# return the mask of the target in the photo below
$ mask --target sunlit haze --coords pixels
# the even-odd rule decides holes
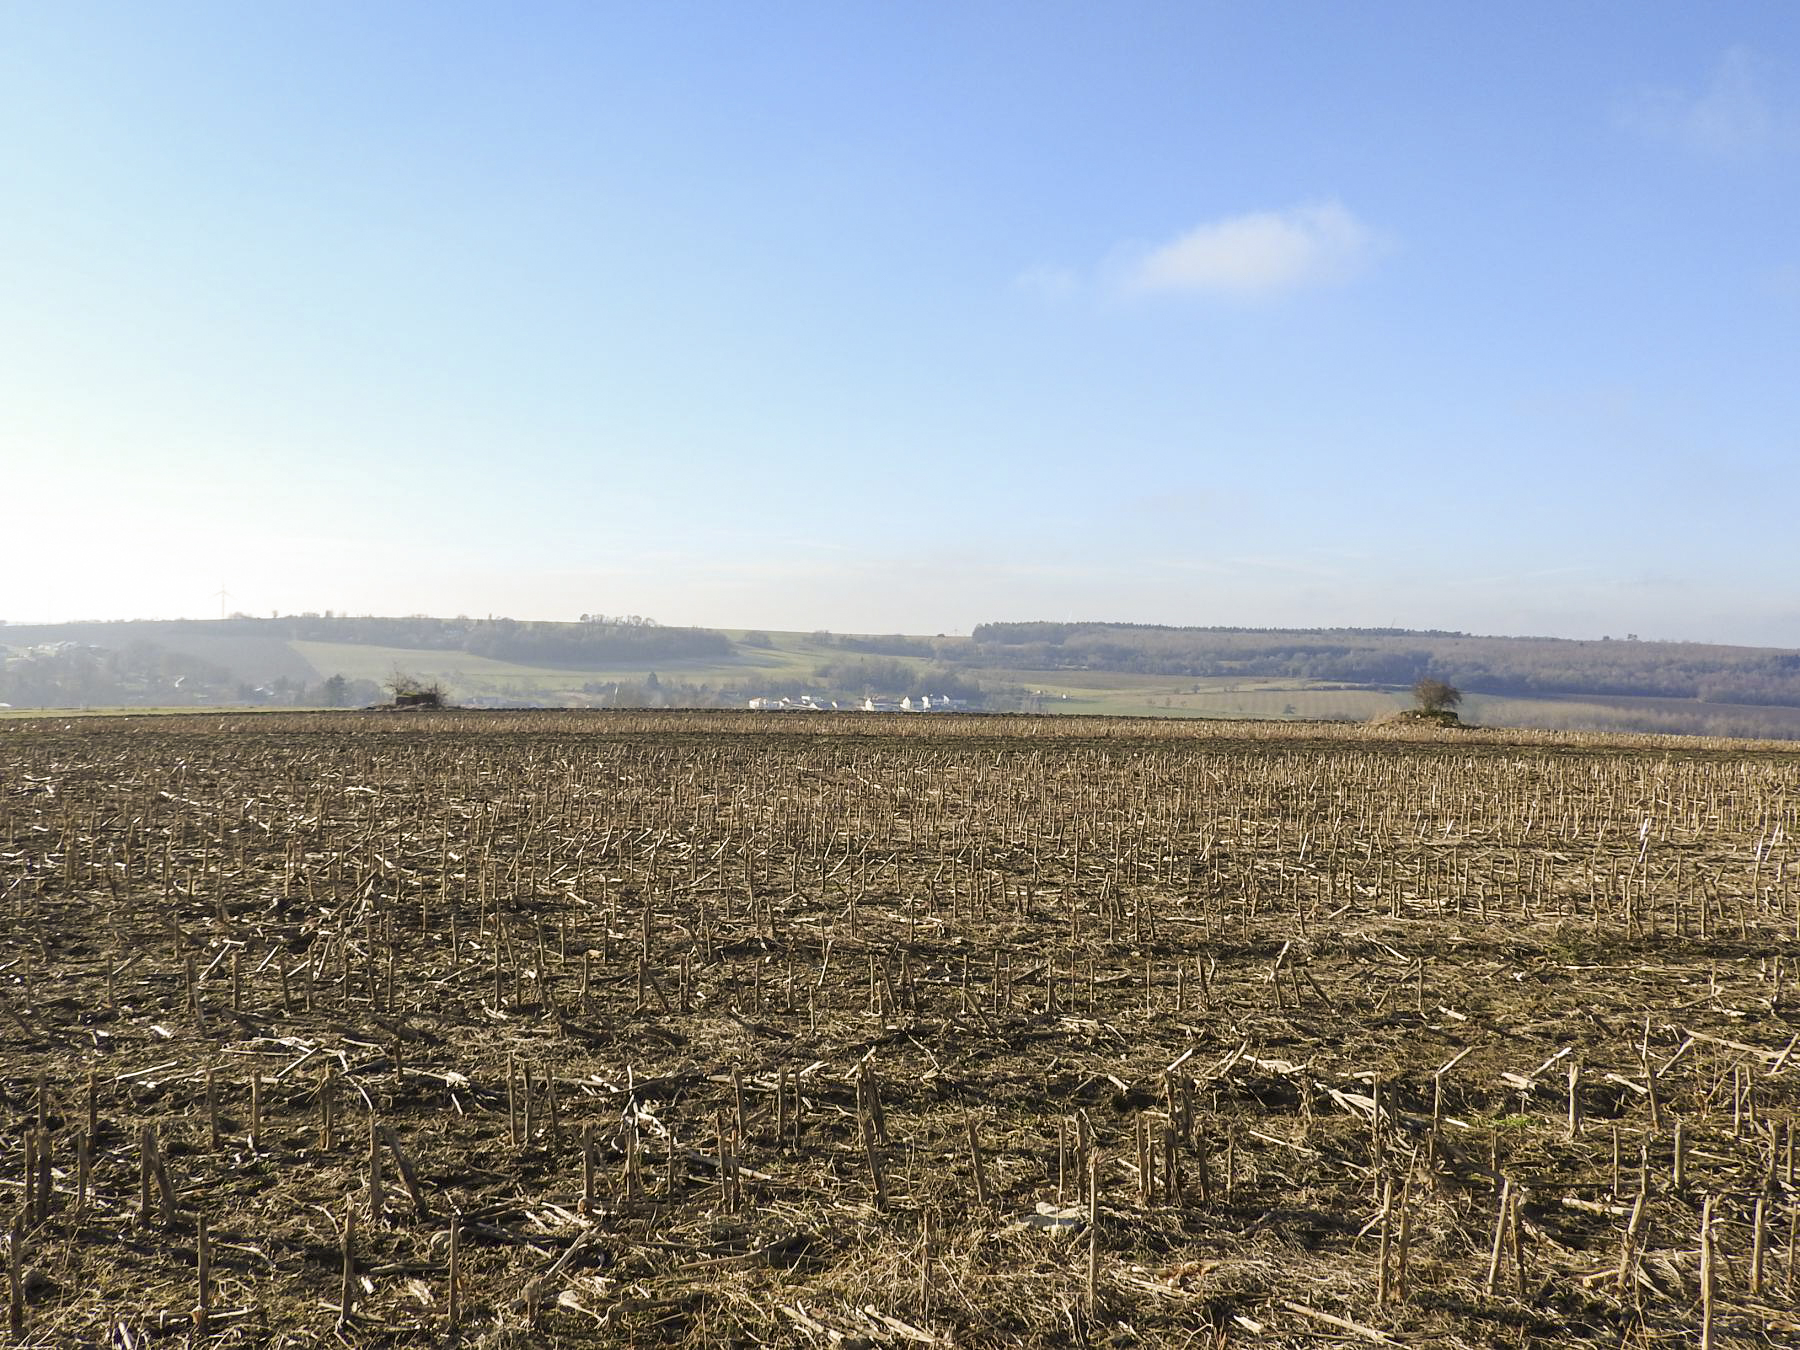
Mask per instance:
[[[1605,633],[1800,646],[1800,531],[1800,11],[1788,3],[1559,5],[271,3],[9,4],[0,20],[0,620],[23,621],[315,611],[571,619],[588,610],[715,626],[951,634],[990,619],[1083,618],[1184,624],[1397,626],[1590,637]]]

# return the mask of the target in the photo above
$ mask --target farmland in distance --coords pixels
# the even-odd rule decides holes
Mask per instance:
[[[17,718],[0,723],[0,1165],[10,1209],[8,1311],[15,1339],[124,1345],[180,1331],[200,1343],[804,1345],[1320,1344],[1753,1345],[1796,1333],[1793,1123],[1800,1096],[1793,966],[1800,920],[1793,845],[1800,758],[1752,743],[1188,720],[617,712],[245,714],[227,710],[171,718]]]
[[[962,637],[664,628],[638,617],[585,616],[578,622],[297,615],[259,619],[239,615],[228,620],[0,625],[0,718],[51,709],[336,708],[380,703],[396,681],[440,686],[447,700],[465,706],[587,709],[905,706],[1006,713],[1361,722],[1391,717],[1412,705],[1411,686],[1422,676],[1446,680],[1464,692],[1463,719],[1487,727],[1800,740],[1800,652],[1663,641],[1502,638],[1397,630],[1240,630],[1108,624],[993,624]]]

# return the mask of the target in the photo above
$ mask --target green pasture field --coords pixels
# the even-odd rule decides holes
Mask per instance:
[[[441,681],[453,697],[501,694],[511,687],[578,693],[584,683],[621,679],[641,679],[652,669],[690,679],[697,663],[667,662],[657,666],[586,668],[533,666],[493,659],[458,651],[424,650],[351,644],[296,642],[295,646],[322,678],[334,674],[384,683],[397,671],[428,683]]]
[[[845,657],[845,652],[820,645],[804,634],[771,634],[771,648],[737,646],[728,659],[671,659],[574,667],[525,665],[454,651],[409,649],[358,644],[298,641],[291,644],[320,679],[336,674],[384,683],[397,669],[424,682],[442,681],[451,697],[502,696],[520,689],[580,698],[584,684],[642,680],[653,671],[661,678],[696,684],[739,684],[752,688],[760,679],[773,683],[809,676],[820,662]]]
[[[378,646],[362,644],[297,641],[291,645],[309,663],[318,679],[340,674],[351,680],[365,679],[384,684],[396,671],[425,682],[442,682],[453,697],[497,693],[510,684],[530,683],[533,687],[551,686],[578,689],[583,682],[601,677],[597,672],[563,669],[552,670],[490,659],[465,652]]]

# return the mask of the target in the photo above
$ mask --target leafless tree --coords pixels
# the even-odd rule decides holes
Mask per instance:
[[[1421,677],[1413,686],[1412,692],[1421,710],[1428,712],[1443,712],[1452,710],[1462,702],[1463,694],[1448,682],[1430,677]]]

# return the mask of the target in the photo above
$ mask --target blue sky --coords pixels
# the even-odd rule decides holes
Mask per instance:
[[[935,633],[1001,618],[1100,618],[1167,623],[1442,627],[1487,632],[1678,637],[1800,646],[1800,378],[1800,13],[1790,4],[457,4],[0,4],[0,618],[216,615],[221,584],[238,610],[645,615],[670,623]]]

